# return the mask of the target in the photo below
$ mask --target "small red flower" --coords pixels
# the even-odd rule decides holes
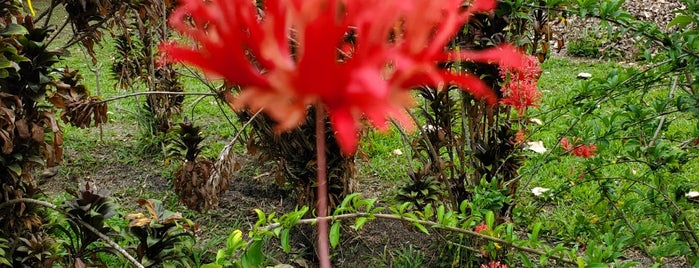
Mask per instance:
[[[498,261],[492,260],[494,261],[491,261],[486,264],[481,264],[480,268],[507,268],[509,267],[505,264]]]
[[[595,144],[591,143],[587,144],[588,145],[582,144],[576,144],[582,141],[581,137],[575,138],[575,144],[570,144],[570,143],[567,137],[563,137],[560,141],[562,148],[567,152],[571,153],[576,156],[585,158],[589,158],[596,155],[597,148]]]
[[[475,226],[474,230],[475,232],[483,234],[485,232],[489,230],[487,225],[484,223],[477,226]]]
[[[167,59],[197,66],[211,76],[219,77],[242,88],[240,94],[234,98],[230,92],[223,93],[233,108],[240,109],[246,107],[254,111],[262,109],[278,123],[277,129],[281,131],[295,128],[305,119],[306,109],[311,105],[325,105],[341,149],[348,155],[356,150],[360,119],[365,118],[380,130],[388,129],[391,117],[405,126],[413,125],[403,109],[414,103],[409,90],[424,85],[439,87],[448,84],[454,84],[492,105],[497,104],[497,96],[486,84],[473,74],[440,68],[438,63],[454,60],[500,64],[504,68],[515,71],[523,66],[523,55],[512,46],[506,45],[480,51],[452,51],[443,49],[474,13],[489,11],[495,7],[496,0],[472,0],[467,8],[462,8],[463,0],[265,0],[261,11],[251,0],[180,0],[180,5],[173,13],[169,20],[170,25],[192,41],[181,44],[166,42],[159,47]]]
[[[523,68],[515,69],[509,68],[505,66],[500,66],[500,72],[501,78],[507,83],[500,89],[503,93],[503,97],[500,101],[500,104],[509,105],[515,108],[519,115],[523,115],[528,107],[539,107],[539,103],[541,102],[541,95],[536,85],[542,71],[539,67],[539,62],[534,56],[528,56],[524,58]]]

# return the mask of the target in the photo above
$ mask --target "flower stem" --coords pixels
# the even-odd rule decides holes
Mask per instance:
[[[325,113],[323,104],[321,103],[315,106],[316,116],[315,114],[316,126],[317,176],[317,199],[318,245],[318,256],[320,263],[320,268],[327,268],[331,267],[329,256],[328,225],[327,214],[328,216],[327,193],[326,157],[325,130]]]

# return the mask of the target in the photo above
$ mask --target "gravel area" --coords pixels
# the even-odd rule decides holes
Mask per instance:
[[[566,28],[561,30],[565,33],[565,39],[570,40],[578,39],[582,36],[594,34],[597,38],[605,41],[600,50],[601,55],[628,59],[632,59],[641,54],[641,49],[645,47],[645,42],[640,42],[640,38],[635,37],[631,34],[626,34],[609,40],[606,36],[606,30],[599,27],[600,20],[589,18],[583,19],[582,18],[569,18]],[[624,3],[622,7],[636,18],[642,20],[656,23],[662,31],[670,31],[673,29],[666,29],[667,25],[676,15],[676,11],[686,8],[677,0],[656,0],[652,1],[636,0],[631,0]]]

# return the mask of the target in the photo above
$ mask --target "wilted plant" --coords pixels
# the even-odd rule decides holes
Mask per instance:
[[[183,267],[187,267],[192,266],[191,255],[191,248],[196,240],[194,234],[198,227],[195,223],[185,218],[180,214],[167,210],[160,200],[146,199],[139,199],[139,206],[147,210],[148,214],[138,213],[127,214],[126,218],[130,220],[128,227],[129,233],[137,238],[139,243],[135,250],[138,258],[143,265],[147,267],[154,267],[159,265]]]
[[[217,180],[210,180],[213,166],[210,160],[198,156],[201,150],[201,143],[204,139],[199,127],[194,125],[194,123],[185,118],[183,123],[180,123],[178,128],[172,130],[176,137],[171,137],[170,142],[166,149],[168,156],[168,160],[173,159],[181,159],[181,163],[176,173],[176,176],[173,182],[174,188],[180,199],[188,208],[198,210],[207,210],[217,205],[221,193],[225,191],[228,187],[228,178]]]
[[[18,240],[18,246],[14,255],[14,265],[11,267],[16,267],[21,264],[24,267],[52,267],[52,265],[56,260],[56,242],[49,234],[41,232],[30,233],[24,237],[20,237]]]
[[[72,71],[67,68],[60,72],[61,77],[58,81],[54,83],[56,90],[48,100],[57,108],[62,109],[60,116],[63,122],[82,128],[90,127],[94,121],[94,126],[98,126],[107,122],[107,103],[101,101],[100,97],[90,96],[89,90],[83,85],[78,84],[82,78],[77,69]]]

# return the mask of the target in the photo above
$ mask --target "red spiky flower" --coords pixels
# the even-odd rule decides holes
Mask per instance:
[[[578,137],[574,139],[573,145],[570,143],[567,137],[565,137],[560,140],[561,146],[565,151],[571,153],[576,156],[585,158],[589,158],[596,155],[597,148],[595,144],[591,143],[587,144],[579,144],[583,140]]]
[[[500,71],[501,77],[506,83],[501,89],[503,97],[500,101],[501,104],[513,106],[519,115],[524,115],[528,107],[538,107],[541,100],[541,93],[539,92],[536,84],[540,76],[541,72],[538,60],[532,56],[526,56],[524,60],[522,68],[514,69],[507,66],[500,66]]]
[[[448,42],[475,13],[491,11],[495,6],[496,0],[472,0],[465,9],[463,0],[267,0],[260,10],[252,0],[183,0],[170,18],[170,26],[192,41],[179,44],[173,42],[162,44],[160,48],[167,60],[186,63],[199,67],[211,77],[221,77],[229,83],[239,85],[243,90],[234,98],[227,93],[233,108],[261,109],[278,123],[277,129],[281,131],[297,127],[305,117],[309,105],[324,105],[327,109],[337,138],[344,153],[353,153],[356,147],[359,122],[364,117],[379,129],[387,129],[390,117],[407,126],[412,124],[404,112],[404,107],[412,105],[411,89],[424,85],[439,87],[448,84],[454,84],[492,105],[497,103],[496,94],[475,75],[439,68],[438,63],[449,61],[464,61],[499,64],[510,70],[521,70],[524,56],[509,44],[480,51],[457,51],[443,50]]]

